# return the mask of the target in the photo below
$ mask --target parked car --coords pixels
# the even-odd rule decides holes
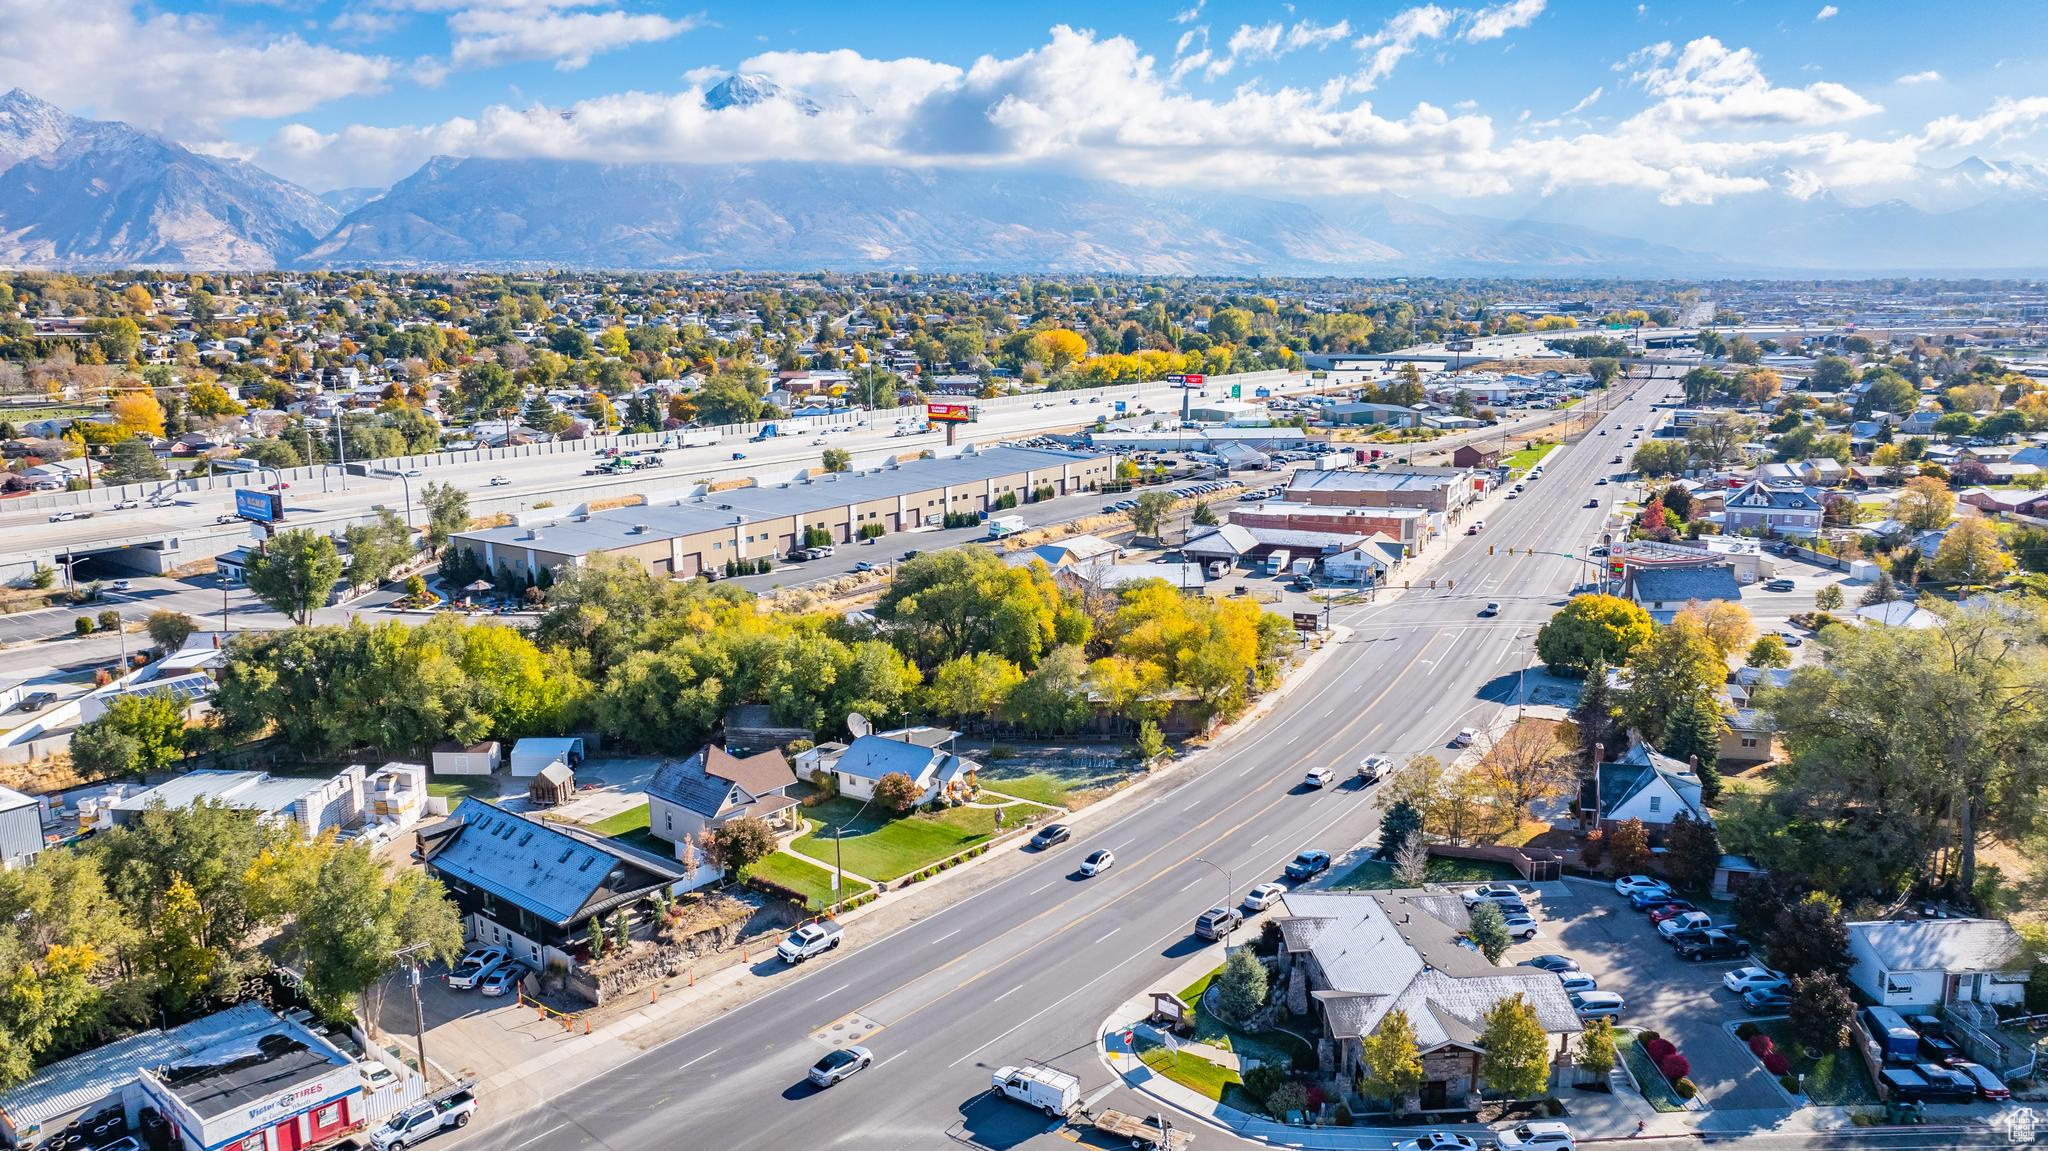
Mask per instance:
[[[1656,878],[1642,875],[1630,875],[1617,878],[1613,885],[1616,893],[1625,896],[1630,896],[1640,891],[1661,893],[1667,897],[1675,897],[1667,883]]]
[[[1533,1121],[1494,1133],[1500,1151],[1522,1151],[1526,1149],[1539,1149],[1543,1151],[1576,1151],[1576,1142],[1566,1123],[1555,1121]]]
[[[1517,966],[1527,966],[1557,973],[1579,971],[1581,966],[1576,961],[1566,956],[1555,954],[1543,954],[1520,962]]]
[[[1788,985],[1754,987],[1742,994],[1745,1010],[1752,1014],[1782,1013],[1789,1009],[1789,990]]]
[[[1478,1151],[1479,1144],[1472,1138],[1464,1135],[1445,1132],[1430,1132],[1416,1138],[1395,1145],[1395,1151]]]
[[[1794,590],[1796,585],[1791,578],[1776,578],[1768,581],[1763,585],[1765,590],[1777,592],[1789,592]]]
[[[1056,823],[1048,825],[1035,834],[1029,842],[1032,847],[1039,850],[1045,850],[1067,841],[1071,836],[1070,826]]]
[[[1284,873],[1286,878],[1299,882],[1311,879],[1329,868],[1331,863],[1331,858],[1328,852],[1319,850],[1308,850],[1299,853],[1286,867]]]
[[[1617,992],[1597,991],[1574,993],[1568,996],[1574,1010],[1582,1020],[1605,1019],[1616,1023],[1625,1007],[1625,1000]]]
[[[1521,892],[1510,884],[1485,884],[1467,890],[1461,893],[1461,898],[1467,907],[1471,907],[1484,900],[1521,902]]]
[[[1986,1101],[2004,1101],[2011,1099],[2011,1093],[2006,1084],[1989,1069],[1977,1063],[1966,1061],[1957,1061],[1950,1065],[1954,1071],[1967,1077],[1976,1085],[1979,1096]]]
[[[1712,926],[1712,918],[1709,913],[1697,910],[1679,912],[1657,924],[1657,930],[1660,936],[1668,942],[1674,942],[1687,935],[1703,932]]]
[[[57,699],[57,694],[50,691],[38,691],[26,695],[20,702],[20,709],[25,712],[34,712],[39,711],[53,704]]]
[[[1254,886],[1244,897],[1241,906],[1246,912],[1256,913],[1267,909],[1275,904],[1288,890],[1284,884],[1273,882],[1267,882]]]
[[[1525,942],[1537,936],[1540,932],[1540,928],[1534,917],[1524,912],[1511,912],[1504,915],[1504,922],[1509,933],[1517,942]]]
[[[127,579],[117,579],[108,584],[112,590],[125,592],[130,590],[132,586],[131,581]]]
[[[378,1151],[400,1151],[448,1128],[463,1128],[469,1123],[477,1107],[476,1099],[468,1090],[461,1090],[443,1098],[422,1103],[402,1111],[370,1135],[371,1146]]]
[[[1669,890],[1659,891],[1640,891],[1628,897],[1631,907],[1640,911],[1668,902],[1674,897]]]
[[[1687,911],[1699,910],[1694,904],[1687,900],[1676,899],[1658,903],[1645,909],[1649,920],[1654,924],[1661,923]]]
[[[530,971],[525,965],[517,962],[510,962],[497,967],[479,983],[478,989],[482,995],[492,997],[501,997],[513,992]]]
[[[1598,989],[1598,984],[1595,978],[1583,972],[1577,971],[1557,973],[1563,988],[1568,994],[1590,992]]]
[[[777,955],[787,964],[793,966],[817,955],[836,949],[843,941],[843,928],[835,920],[825,919],[798,927],[777,946]]]
[[[1114,865],[1115,859],[1113,852],[1108,849],[1099,849],[1085,858],[1079,866],[1078,871],[1083,877],[1092,877],[1107,871]]]
[[[1211,907],[1196,919],[1195,926],[1196,934],[1202,938],[1212,940],[1219,940],[1242,924],[1242,916],[1235,908],[1219,907]]]
[[[1790,983],[1783,975],[1759,965],[1745,965],[1724,973],[1722,980],[1724,987],[1740,996],[1753,989],[1786,988]]]
[[[447,983],[451,988],[464,989],[474,988],[500,966],[509,961],[509,954],[503,946],[491,945],[471,949],[457,964],[447,977]]]
[[[1331,768],[1324,766],[1318,766],[1308,769],[1303,778],[1303,786],[1318,789],[1325,788],[1335,781],[1335,773]]]
[[[1751,954],[1751,945],[1739,936],[1722,929],[1710,929],[1694,937],[1683,940],[1676,945],[1676,952],[1680,958],[1694,962],[1746,958]]]
[[[828,1088],[871,1065],[873,1060],[871,1051],[863,1046],[851,1046],[830,1052],[813,1064],[807,1075],[808,1081],[821,1088]]]
[[[1974,1101],[1978,1096],[1979,1091],[1976,1079],[1954,1070],[1923,1062],[1910,1067],[1886,1067],[1879,1073],[1892,1098],[1909,1102],[1936,1103],[1958,1103]]]

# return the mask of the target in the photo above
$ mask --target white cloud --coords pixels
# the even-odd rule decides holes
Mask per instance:
[[[1927,70],[1899,76],[1895,83],[1903,85],[1915,85],[1940,82],[1942,77],[1940,72],[1933,70]]]
[[[126,0],[66,0],[59,12],[45,0],[0,0],[0,78],[58,104],[99,117],[121,119],[150,128],[211,127],[228,121],[295,116],[326,102],[381,90],[394,69],[393,61],[310,43],[296,35],[240,31],[207,15],[140,12]]]
[[[1294,52],[1312,48],[1320,50],[1347,38],[1351,30],[1347,21],[1340,21],[1334,25],[1324,25],[1314,19],[1306,19],[1289,26],[1276,21],[1259,26],[1241,25],[1226,43],[1227,55],[1208,62],[1205,73],[1211,78],[1228,73],[1238,64],[1274,60]],[[1177,52],[1189,42],[1185,33],[1177,46]],[[1183,71],[1176,65],[1176,77]]]
[[[1546,0],[1506,0],[1498,5],[1482,9],[1474,14],[1463,35],[1465,41],[1480,42],[1501,38],[1510,31],[1527,27],[1545,10]]]
[[[458,10],[447,19],[453,39],[449,63],[456,68],[481,68],[528,60],[553,60],[558,71],[581,69],[597,54],[636,44],[660,42],[679,36],[699,24],[695,17],[676,18],[611,10],[595,12],[533,11],[489,7]]]
[[[1387,21],[1379,31],[1362,37],[1353,44],[1365,55],[1365,65],[1352,79],[1353,88],[1360,91],[1370,90],[1391,73],[1401,60],[1416,50],[1421,41],[1440,39],[1452,24],[1453,12],[1433,4],[1402,10]]]
[[[1931,150],[1951,148],[1975,147],[1984,143],[2012,139],[2035,133],[2048,119],[2048,97],[2035,96],[2023,98],[2000,98],[1982,115],[1970,118],[1951,115],[1930,122],[1920,133],[1908,139],[1918,146]]]
[[[1667,41],[1642,49],[1632,60],[1640,69],[1630,78],[1660,100],[1641,115],[1665,123],[1699,125],[1736,124],[1822,124],[1854,119],[1881,111],[1881,107],[1843,85],[1820,81],[1801,88],[1774,87],[1763,74],[1753,51],[1747,48],[1730,49],[1713,37],[1700,37],[1676,51]]]
[[[1198,20],[1207,0],[1198,0],[1192,6],[1181,10],[1174,16],[1174,22],[1180,24],[1188,24]]]
[[[1593,106],[1604,95],[1604,86],[1597,86],[1590,93],[1561,114],[1562,117],[1569,117],[1584,111]]]
[[[1815,22],[1825,21],[1834,17],[1839,14],[1839,8],[1831,3],[1820,8],[1814,17]]]

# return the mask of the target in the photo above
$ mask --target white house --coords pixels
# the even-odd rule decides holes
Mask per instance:
[[[1375,532],[1360,544],[1325,557],[1323,565],[1325,576],[1334,583],[1358,583],[1375,582],[1385,578],[1401,560],[1401,545],[1382,533]]]
[[[2028,975],[2025,948],[2015,930],[2004,921],[1987,919],[1925,919],[1896,921],[1860,921],[1847,924],[1852,965],[1848,978],[1855,989],[1879,1005],[1896,1008],[1925,1007],[1962,1002],[2010,1004],[2022,1002]]]
[[[529,737],[520,740],[513,746],[509,761],[512,776],[523,778],[532,777],[551,764],[559,762],[573,769],[584,757],[583,740],[579,737],[567,737],[551,738]]]
[[[958,736],[954,731],[929,727],[916,727],[860,736],[831,760],[820,758],[817,765],[833,774],[842,795],[863,800],[873,796],[875,784],[885,775],[895,772],[908,776],[919,789],[919,805],[970,783],[980,767],[977,762],[956,756],[945,748]]]
[[[1619,824],[1635,818],[1643,823],[1654,841],[1681,813],[1698,821],[1712,822],[1702,803],[1700,779],[1688,764],[1660,754],[1643,742],[1635,742],[1623,756],[1598,765],[1596,777],[1583,783],[1579,800],[1583,820],[1596,823],[1609,834]]]
[[[1821,528],[1824,509],[1820,499],[1811,489],[1797,486],[1777,486],[1753,480],[1727,497],[1724,512],[1724,529],[1731,534],[1752,531],[1781,535],[1810,536],[1818,534]]]

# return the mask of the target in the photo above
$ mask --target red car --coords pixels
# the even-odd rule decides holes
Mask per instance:
[[[267,490],[276,491],[286,490],[290,486],[288,482],[279,482],[268,486]]]
[[[1686,911],[1698,910],[1695,906],[1688,901],[1677,900],[1655,906],[1648,910],[1648,918],[1652,924],[1660,923]]]

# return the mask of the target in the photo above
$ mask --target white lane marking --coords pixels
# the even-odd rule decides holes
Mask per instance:
[[[1286,745],[1290,746],[1294,743],[1297,742],[1300,737],[1298,732],[1293,735],[1286,741]]]
[[[1203,881],[1201,876],[1191,880],[1176,890],[1176,894],[1183,892]]]
[[[934,945],[941,943],[955,935],[959,934],[961,929],[957,928],[930,942]]]
[[[564,1123],[559,1123],[516,1145],[514,1150],[525,1147],[568,1125],[565,1121]]]
[[[904,1054],[904,1052],[900,1050],[886,1057],[874,1066],[878,1067],[883,1066]]]
[[[1028,893],[1034,895],[1049,888],[1058,882],[1058,880],[1054,880],[1046,883]]]
[[[717,1052],[717,1047],[675,1068],[678,1071],[685,1069],[709,1057]]]
[[[1253,763],[1245,768],[1244,770],[1238,773],[1239,777],[1245,776],[1258,769],[1259,764]],[[1191,805],[1188,810],[1192,810],[1195,805]]]
[[[814,999],[814,1003],[823,1001],[851,987],[851,982],[834,989]]]
[[[1271,833],[1262,836],[1251,845],[1251,850],[1255,850],[1266,841],[1271,838]]]
[[[995,997],[991,1002],[998,1002],[1012,994],[1022,989],[1025,984],[1020,984],[1001,994]]]
[[[1095,942],[1099,944],[1108,940],[1121,930],[1121,926],[1111,929],[1108,933],[1098,938]]]
[[[1202,805],[1204,801],[1198,800],[1195,802],[1190,804],[1184,808],[1184,812],[1191,812]]]

